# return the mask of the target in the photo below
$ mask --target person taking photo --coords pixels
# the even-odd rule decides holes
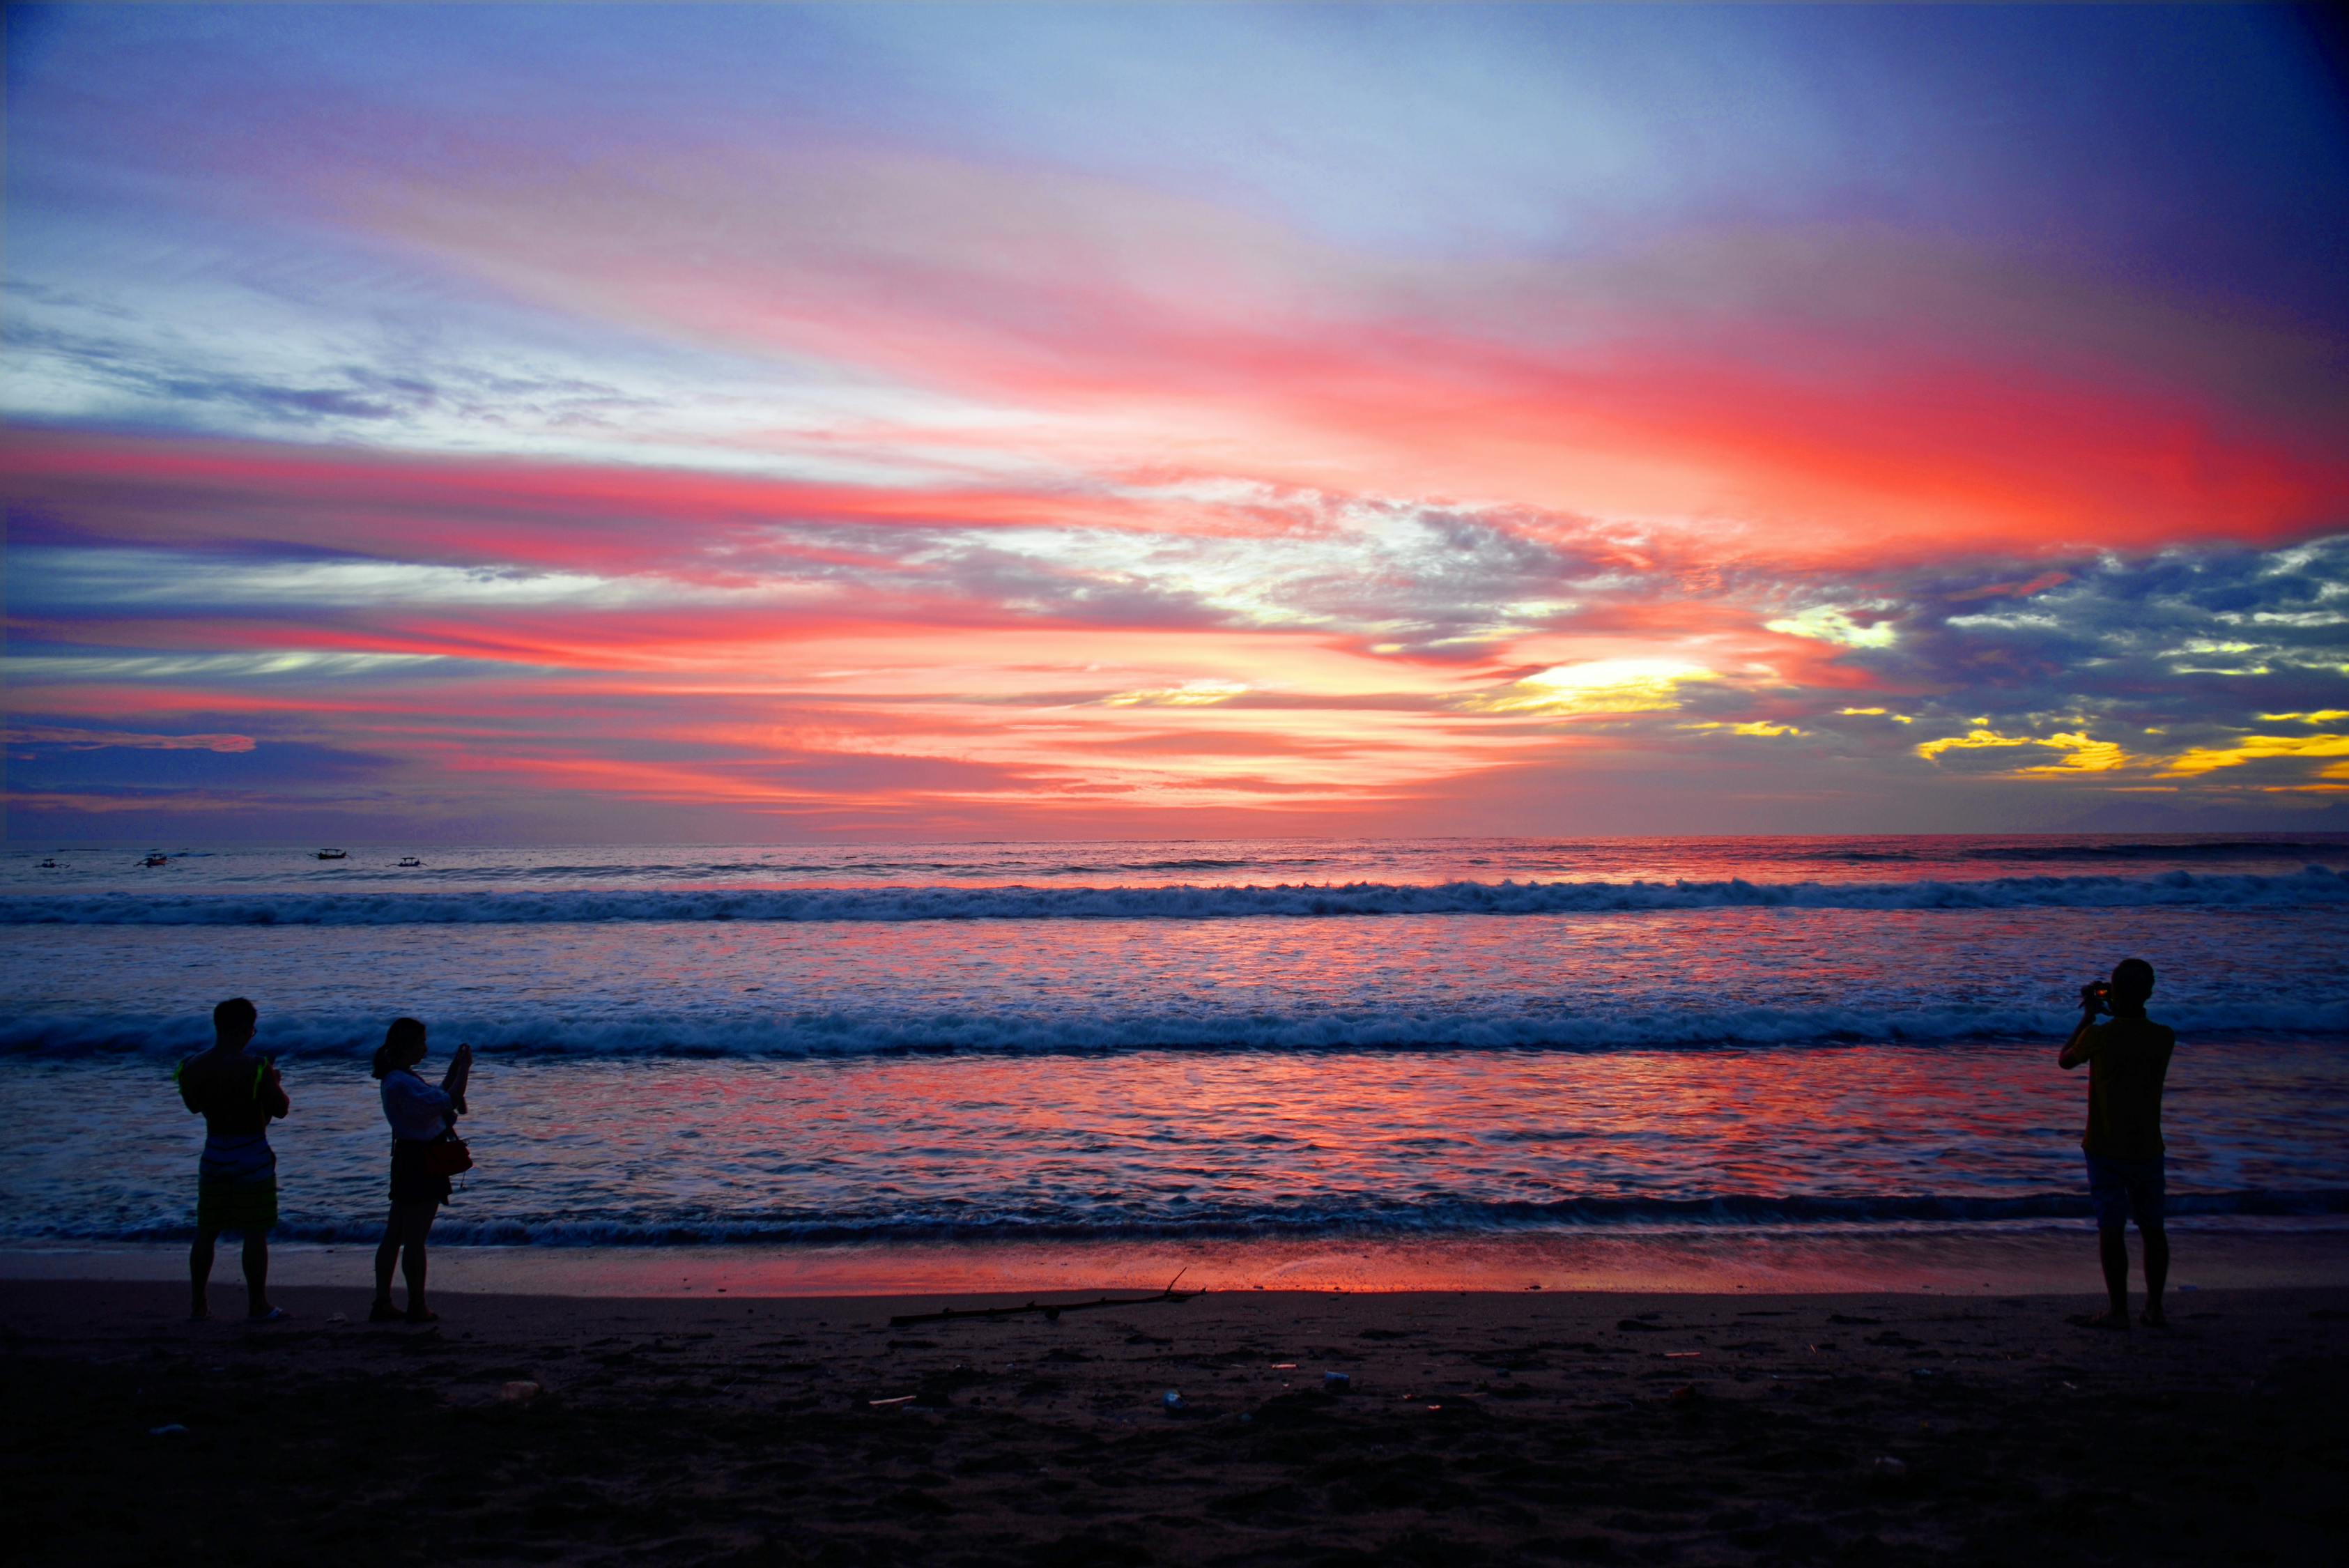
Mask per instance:
[[[428,1237],[440,1206],[450,1197],[450,1180],[434,1151],[451,1143],[455,1119],[466,1110],[466,1091],[473,1055],[469,1045],[460,1044],[439,1086],[427,1083],[417,1071],[427,1054],[427,1027],[414,1017],[395,1019],[373,1061],[373,1076],[379,1081],[382,1108],[393,1134],[388,1222],[375,1262],[376,1292],[368,1321],[419,1324],[438,1321],[426,1301]],[[395,1268],[404,1276],[409,1292],[404,1314],[395,1305],[390,1293]]]
[[[2082,1017],[2058,1057],[2066,1072],[2085,1064],[2090,1070],[2087,1119],[2082,1144],[2099,1238],[2100,1259],[2109,1298],[2106,1311],[2073,1320],[2085,1327],[2128,1330],[2127,1228],[2134,1218],[2143,1243],[2147,1301],[2142,1321],[2151,1326],[2165,1326],[2162,1296],[2171,1258],[2165,1228],[2165,1150],[2160,1120],[2162,1096],[2176,1039],[2172,1030],[2147,1018],[2146,1005],[2155,985],[2154,969],[2143,960],[2128,959],[2115,967],[2110,982],[2093,982],[2082,988]]]

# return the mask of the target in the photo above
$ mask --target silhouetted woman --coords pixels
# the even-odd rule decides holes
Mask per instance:
[[[440,1086],[429,1085],[416,1071],[427,1054],[427,1030],[421,1021],[405,1017],[394,1021],[373,1061],[373,1075],[381,1082],[381,1103],[393,1134],[389,1212],[386,1232],[376,1257],[376,1293],[369,1322],[433,1323],[438,1317],[426,1304],[427,1239],[440,1206],[450,1198],[450,1179],[429,1169],[426,1149],[450,1134],[456,1117],[466,1110],[465,1093],[471,1060],[471,1046],[460,1044]],[[396,1262],[406,1279],[409,1302],[404,1315],[392,1303],[391,1283]]]

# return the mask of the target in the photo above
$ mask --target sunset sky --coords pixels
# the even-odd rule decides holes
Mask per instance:
[[[0,477],[6,501],[7,834],[14,839],[642,839],[2349,826],[2349,120],[2337,32],[2290,9],[1344,8],[9,8]]]

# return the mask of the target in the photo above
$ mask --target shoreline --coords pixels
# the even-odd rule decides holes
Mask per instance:
[[[870,1242],[833,1245],[517,1246],[434,1244],[431,1288],[437,1293],[575,1297],[799,1298],[1157,1291],[1179,1275],[1185,1291],[1247,1292],[1748,1294],[1914,1293],[1944,1296],[2096,1293],[2102,1287],[2090,1226],[2023,1223],[1857,1228],[1696,1227],[1634,1233],[1596,1231],[1504,1235],[1180,1241]],[[2349,1288],[2349,1225],[2235,1220],[2173,1221],[2173,1290]],[[185,1242],[0,1244],[0,1281],[144,1282],[184,1279]],[[366,1241],[272,1244],[272,1280],[292,1287],[363,1286],[370,1275],[373,1245]],[[233,1239],[223,1239],[214,1282],[238,1288]]]
[[[2213,1290],[2172,1298],[2170,1328],[2105,1334],[2066,1324],[2091,1295],[1231,1292],[1070,1314],[892,1325],[937,1296],[701,1299],[451,1293],[431,1326],[364,1323],[365,1287],[285,1286],[287,1323],[184,1322],[183,1282],[0,1279],[0,1469],[13,1499],[12,1542],[26,1563],[515,1561],[908,1564],[1640,1562],[2034,1561],[2052,1552],[2111,1562],[2322,1561],[2341,1539],[2339,1408],[2349,1397],[2349,1288]],[[243,1294],[225,1259],[212,1305],[234,1314]]]

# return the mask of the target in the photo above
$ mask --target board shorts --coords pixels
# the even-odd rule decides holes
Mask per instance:
[[[425,1167],[425,1151],[431,1146],[429,1141],[400,1138],[393,1142],[389,1195],[393,1203],[447,1203],[451,1190],[450,1178],[431,1173]]]
[[[2140,1228],[2162,1226],[2165,1215],[2165,1161],[2162,1156],[2142,1160],[2120,1160],[2085,1152],[2093,1210],[2099,1229],[2119,1229],[2134,1219]]]
[[[207,1233],[232,1231],[248,1235],[266,1235],[277,1220],[276,1160],[264,1134],[210,1137],[198,1164],[198,1230]]]
[[[247,1237],[266,1236],[278,1219],[278,1188],[274,1175],[260,1180],[200,1178],[198,1188],[197,1222],[199,1231],[207,1233],[235,1232]]]

